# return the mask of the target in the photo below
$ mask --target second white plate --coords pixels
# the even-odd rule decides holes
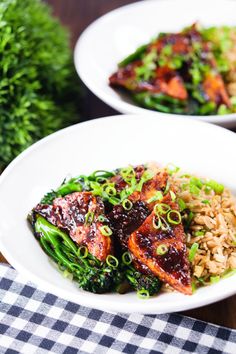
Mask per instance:
[[[76,68],[80,77],[92,92],[109,105],[120,112],[125,113],[153,113],[153,111],[139,107],[135,103],[129,99],[128,95],[121,94],[110,87],[108,83],[108,79],[111,74],[116,71],[118,62],[131,53],[139,46],[146,43],[160,32],[164,32],[179,31],[184,27],[192,24],[197,21],[204,26],[210,26],[214,25],[219,26],[224,25],[235,26],[236,1],[226,0],[146,0],[122,7],[109,13],[97,20],[86,29],[79,39],[75,48],[74,59]],[[221,116],[185,116],[185,118],[196,119],[221,125],[229,128],[236,126],[236,114],[230,114]],[[173,116],[173,114],[164,114],[157,112],[155,114],[164,117],[168,115]]]

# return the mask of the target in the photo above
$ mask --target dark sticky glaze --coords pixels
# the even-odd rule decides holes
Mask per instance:
[[[180,100],[186,101],[188,98],[188,94],[184,84],[184,80],[191,80],[188,72],[188,68],[192,63],[191,54],[195,51],[194,46],[199,42],[201,50],[198,54],[201,62],[208,65],[211,69],[210,75],[207,75],[198,89],[203,92],[203,97],[208,101],[214,102],[217,106],[224,104],[229,107],[231,104],[222,76],[218,71],[216,61],[212,52],[210,44],[204,40],[201,34],[198,30],[195,23],[189,28],[184,30],[179,33],[166,33],[161,35],[157,39],[147,46],[146,53],[152,52],[156,52],[158,57],[167,45],[171,45],[170,64],[173,56],[185,56],[189,58],[186,64],[186,67],[176,71],[172,69],[169,63],[162,67],[157,65],[156,70],[151,78],[147,80],[141,80],[137,77],[136,68],[143,65],[142,60],[137,60],[129,64],[125,67],[119,68],[109,79],[110,85],[116,87],[121,87],[134,92],[140,92],[161,93]]]
[[[179,291],[185,294],[192,294],[190,275],[190,266],[187,257],[187,251],[185,243],[185,236],[182,224],[176,225],[170,225],[169,231],[163,231],[160,229],[156,230],[153,226],[153,219],[155,216],[154,210],[146,219],[139,229],[132,233],[128,242],[128,247],[130,251],[140,262],[144,264],[157,276],[163,281],[169,284]],[[171,209],[178,210],[178,205],[172,201],[169,195],[167,195],[162,202],[170,205]],[[164,243],[168,248],[166,255],[158,255],[156,251],[158,246]]]
[[[94,196],[89,192],[76,192],[61,198],[57,198],[53,201],[53,205],[37,205],[33,211],[41,215],[54,225],[58,227],[69,234],[72,239],[78,244],[87,246],[89,252],[101,261],[105,261],[106,257],[111,253],[112,249],[111,238],[102,235],[100,229],[104,224],[100,223],[97,219],[99,215],[104,215],[104,205],[100,198]],[[85,224],[85,217],[88,212],[94,212],[94,221],[90,224]]]
[[[128,211],[124,209],[121,205],[114,206],[113,210],[108,215],[113,233],[119,240],[121,245],[125,249],[127,249],[127,242],[129,237],[131,233],[137,229],[143,223],[146,218],[150,213],[149,209],[145,205],[143,202],[139,201],[134,203],[132,209]]]

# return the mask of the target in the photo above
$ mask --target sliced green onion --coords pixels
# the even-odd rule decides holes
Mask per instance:
[[[167,214],[167,220],[170,224],[174,224],[176,225],[180,224],[182,219],[181,216],[180,212],[176,210],[170,210]]]
[[[150,296],[149,291],[144,289],[140,289],[142,290],[137,291],[137,296],[141,299],[148,299]]]
[[[101,184],[108,183],[108,179],[101,176],[102,177],[97,177],[96,180],[97,183]]]
[[[180,169],[180,168],[171,163],[169,163],[166,167],[167,171],[169,175],[173,175],[173,174],[178,172]]]
[[[216,194],[222,194],[224,190],[224,186],[221,184],[220,184],[213,180],[211,180],[207,182],[206,185],[215,191]]]
[[[201,236],[205,235],[205,231],[199,230],[201,231],[198,231],[194,232],[194,236]]]
[[[226,271],[222,277],[223,279],[224,277],[224,279],[232,276],[236,274],[236,269],[230,269]]]
[[[190,184],[189,187],[190,193],[193,195],[199,196],[200,192],[200,188],[198,187],[194,184]]]
[[[114,186],[110,185],[109,185],[107,186],[106,186],[104,190],[107,195],[111,196],[115,196],[117,192]]]
[[[204,189],[205,193],[208,194],[211,192],[212,188],[210,186],[206,185]]]
[[[108,237],[112,235],[112,231],[109,226],[105,225],[103,227],[102,225],[99,229],[102,234],[103,235]]]
[[[118,259],[114,256],[112,255],[108,255],[106,259],[106,263],[109,264],[107,265],[113,268],[117,268],[119,264],[119,263]]]
[[[154,216],[152,221],[154,229],[160,229],[162,225],[161,219],[159,215],[156,215],[155,218]]]
[[[201,201],[203,202],[201,203],[206,204],[210,204],[210,201],[206,199]]]
[[[147,200],[147,203],[151,203],[155,201],[159,201],[163,199],[163,195],[161,191],[157,191],[154,196]]]
[[[168,192],[170,187],[170,183],[169,180],[168,180],[165,187],[163,194],[166,195]]]
[[[170,194],[172,201],[175,201],[176,197],[176,194],[174,192],[170,190]]]
[[[154,208],[154,212],[156,215],[159,214],[167,214],[170,209],[171,209],[169,205],[164,203],[159,203],[155,205]]]
[[[83,259],[87,257],[88,255],[88,250],[86,246],[83,246],[79,247],[77,251],[77,255],[78,257]]]
[[[130,265],[132,262],[132,257],[130,253],[129,252],[125,252],[124,254],[123,252],[122,258],[122,262],[126,265]]]
[[[97,219],[99,222],[104,223],[102,222],[106,221],[106,219],[103,215],[99,215]]]
[[[156,251],[157,255],[161,255],[159,256],[165,255],[168,251],[168,246],[164,244],[160,244],[157,248]]]
[[[219,282],[220,278],[220,276],[211,276],[210,279],[210,283],[213,284]]]
[[[94,212],[89,211],[89,212],[86,213],[85,218],[85,224],[88,225],[92,224],[92,223],[94,219]]]
[[[180,211],[182,211],[186,209],[186,204],[183,199],[179,198],[178,200],[178,204],[180,209]]]
[[[189,228],[194,217],[194,213],[191,211],[190,211],[187,218],[186,223],[186,227]]]
[[[191,283],[192,293],[195,293],[197,289],[196,283],[193,281]]]
[[[93,194],[96,195],[102,196],[102,192],[103,192],[101,185],[97,182],[91,181],[90,182],[89,184]]]
[[[204,184],[202,180],[196,177],[191,177],[190,180],[190,184],[193,185],[194,185],[200,189],[202,188],[203,184]]]
[[[189,251],[189,256],[188,258],[191,263],[193,261],[197,251],[199,247],[198,243],[193,243]]]
[[[170,227],[168,223],[167,222],[164,217],[160,217],[161,219],[161,229],[164,231],[168,230]]]
[[[143,184],[147,182],[149,180],[153,178],[154,174],[152,171],[147,171],[149,170],[145,171],[144,172],[140,180],[137,185],[136,190],[140,192],[141,192],[142,188],[143,188]]]
[[[133,205],[133,203],[128,199],[124,199],[122,203],[123,208],[126,210],[131,210],[131,209]]]
[[[120,174],[124,180],[125,182],[129,183],[135,176],[135,171],[133,167],[131,166],[130,166],[126,168],[122,168],[120,171]]]

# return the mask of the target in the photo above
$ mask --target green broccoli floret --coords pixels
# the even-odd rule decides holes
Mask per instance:
[[[16,156],[33,142],[53,132],[78,120],[78,99],[80,95],[79,80],[74,70],[69,43],[68,33],[51,15],[49,7],[37,0],[2,0],[0,4],[0,124],[0,171]]]
[[[160,280],[156,277],[151,275],[146,275],[141,273],[135,269],[132,265],[128,265],[126,270],[125,272],[125,276],[127,280],[133,289],[134,289],[138,292],[145,290],[151,296],[159,292],[161,288],[162,284]]]

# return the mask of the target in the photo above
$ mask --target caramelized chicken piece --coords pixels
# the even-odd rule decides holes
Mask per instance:
[[[229,107],[231,105],[227,91],[223,80],[220,74],[210,72],[206,77],[203,83],[203,89],[209,100],[213,102],[218,106],[221,104],[224,104]]]
[[[141,62],[135,62],[131,64],[124,68],[121,68],[109,78],[110,85],[115,86],[120,86],[133,91],[137,92],[148,91],[152,93],[161,93],[169,96],[175,98],[182,100],[186,100],[188,95],[186,90],[182,79],[178,73],[174,70],[167,67],[157,67],[155,76],[150,82],[139,80],[137,80],[135,69],[141,65]]]
[[[168,69],[168,65],[163,67],[158,67],[156,70],[156,74],[155,78],[153,91],[160,92],[169,96],[175,98],[182,100],[186,100],[188,96],[188,94],[186,88],[185,88],[183,80],[177,72],[169,68]]]
[[[141,61],[136,61],[132,63],[123,68],[119,68],[118,71],[113,74],[109,77],[109,82],[111,86],[115,86],[127,88],[125,89],[129,90],[134,90],[134,91],[138,90],[138,83],[136,79],[136,68],[141,65]]]
[[[104,206],[100,198],[94,196],[89,192],[76,192],[61,198],[57,198],[53,201],[53,205],[42,205],[40,204],[33,210],[37,213],[41,215],[54,225],[67,232],[70,236],[77,244],[86,246],[91,254],[101,261],[105,261],[107,256],[111,253],[112,247],[111,242],[111,238],[103,235],[100,229],[105,224],[98,221],[98,215],[104,215]],[[90,213],[91,218],[86,221],[86,213]]]
[[[190,275],[190,266],[187,257],[187,252],[185,242],[185,237],[183,227],[181,223],[176,225],[170,223],[167,230],[158,229],[154,228],[155,213],[154,210],[146,219],[142,225],[130,235],[128,242],[128,247],[130,251],[139,262],[147,266],[152,273],[160,278],[163,282],[167,283],[177,290],[188,295],[192,294]],[[178,205],[172,201],[168,194],[162,202],[169,205],[172,210],[178,210]],[[164,251],[162,251],[164,246]]]
[[[132,232],[139,228],[144,221],[151,212],[155,203],[155,202],[148,203],[148,200],[154,196],[157,191],[164,191],[167,183],[168,176],[166,172],[158,172],[153,178],[144,183],[141,192],[136,191],[127,198],[134,204],[130,210],[125,210],[122,205],[117,205],[113,207],[112,211],[108,215],[114,235],[119,239],[120,243],[125,250],[127,246],[128,239]],[[113,179],[116,188],[120,191],[125,188],[126,184],[120,175],[116,175]],[[139,166],[135,168],[136,176],[138,182],[141,178],[142,174],[144,170],[143,166]]]

